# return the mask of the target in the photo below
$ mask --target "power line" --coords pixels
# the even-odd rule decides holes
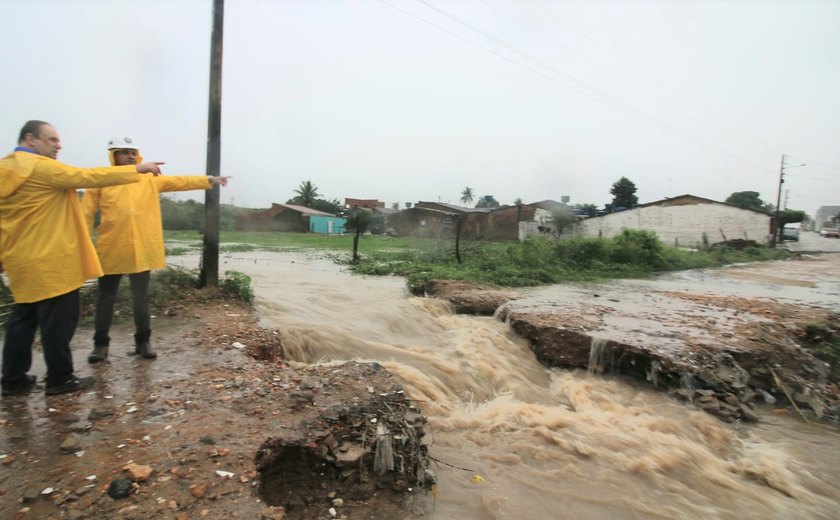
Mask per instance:
[[[614,97],[603,91],[514,46],[435,6],[424,0],[415,0],[418,2],[489,40],[528,60],[529,60],[579,86],[580,88],[569,85],[528,65],[501,54],[403,9],[393,5],[383,0],[378,0],[386,5],[436,28],[504,59],[519,66],[527,69],[592,99],[622,111],[657,128],[681,137],[685,140],[693,142],[716,153],[744,163],[749,164],[762,170],[768,170],[765,166],[731,153],[711,142],[664,121]]]
[[[840,178],[833,178],[833,179],[821,177],[816,177],[806,176],[798,174],[786,174],[792,177],[809,180],[821,181],[826,182],[832,182],[840,184]]]
[[[812,160],[807,159],[797,156],[792,156],[791,154],[791,157],[795,157],[797,160],[801,160],[808,163],[809,165],[813,165],[820,166],[822,167],[831,169],[840,170],[840,167],[827,164]]]
[[[594,44],[603,51],[629,67],[644,75],[655,84],[657,84],[664,90],[696,107],[698,109],[705,113],[713,113],[713,111],[691,99],[681,92],[672,88],[664,82],[649,72],[636,65],[615,52],[606,45],[593,38],[584,32],[570,24],[556,15],[550,10],[542,6],[537,4],[536,7],[545,12],[548,18],[580,35]],[[764,150],[771,151],[774,147],[769,146],[768,143],[761,141],[760,145]],[[688,116],[702,123],[710,129],[712,125],[695,116]],[[535,5],[532,1],[527,3]]]
[[[561,43],[551,36],[543,35],[544,38],[563,50],[618,80],[633,89],[647,96],[668,108],[698,122],[712,130],[711,124],[684,110],[667,102],[654,94],[623,77],[607,67],[603,66],[571,48]],[[538,6],[554,21],[562,24],[592,42],[609,54],[647,76],[656,83],[656,78],[628,62],[586,34],[560,19],[548,10]],[[486,0],[478,0],[489,7],[501,13],[508,18],[516,19],[491,4]],[[663,84],[664,89],[677,94],[684,99],[690,102],[692,101]]]

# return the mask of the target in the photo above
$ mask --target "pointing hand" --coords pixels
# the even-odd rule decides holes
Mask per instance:
[[[233,177],[230,176],[208,176],[209,181],[213,184],[223,186],[227,186],[228,182],[229,179]]]
[[[143,163],[136,166],[137,172],[142,174],[145,173],[151,173],[156,176],[161,173],[159,166],[165,164],[164,162],[146,162],[148,163]]]

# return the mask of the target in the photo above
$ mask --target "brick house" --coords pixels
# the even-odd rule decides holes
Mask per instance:
[[[498,208],[471,208],[436,202],[428,202],[420,201],[412,207],[386,217],[386,230],[401,235],[435,238],[454,238],[457,222],[461,223],[461,238],[468,240],[519,240],[519,221],[533,219],[535,209],[528,205],[514,206],[506,206]]]
[[[312,232],[312,224],[309,218],[313,216],[326,217],[334,217],[334,215],[303,206],[297,205],[272,203],[271,207],[263,211],[248,214],[237,220],[237,229],[251,231]]]

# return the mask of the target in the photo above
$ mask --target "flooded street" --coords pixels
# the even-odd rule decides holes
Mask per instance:
[[[257,297],[256,308],[265,324],[282,331],[288,359],[303,363],[363,360],[380,362],[403,383],[406,392],[428,415],[430,454],[437,460],[438,490],[432,519],[529,518],[756,518],[836,518],[840,503],[840,432],[828,426],[808,424],[786,413],[774,414],[768,406],[758,424],[727,424],[636,381],[545,368],[536,361],[526,341],[515,337],[508,325],[493,318],[453,315],[446,301],[409,297],[403,279],[352,276],[330,261],[295,253],[253,252],[224,256],[220,270],[240,270],[253,278]],[[735,293],[742,297],[781,298],[806,306],[838,308],[837,260],[824,264],[789,262],[736,268],[715,273],[695,272],[668,275],[659,280],[616,282],[618,298],[604,292],[605,286],[550,287],[528,290],[531,302],[591,297],[621,299],[629,311],[638,307],[648,290]],[[171,257],[172,262],[195,266],[196,257]],[[656,314],[649,307],[645,319],[655,326]]]

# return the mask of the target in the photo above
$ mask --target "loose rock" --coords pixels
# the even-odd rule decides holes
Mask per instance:
[[[110,497],[116,499],[126,498],[131,492],[133,488],[133,483],[131,479],[118,479],[111,482],[107,492]]]

